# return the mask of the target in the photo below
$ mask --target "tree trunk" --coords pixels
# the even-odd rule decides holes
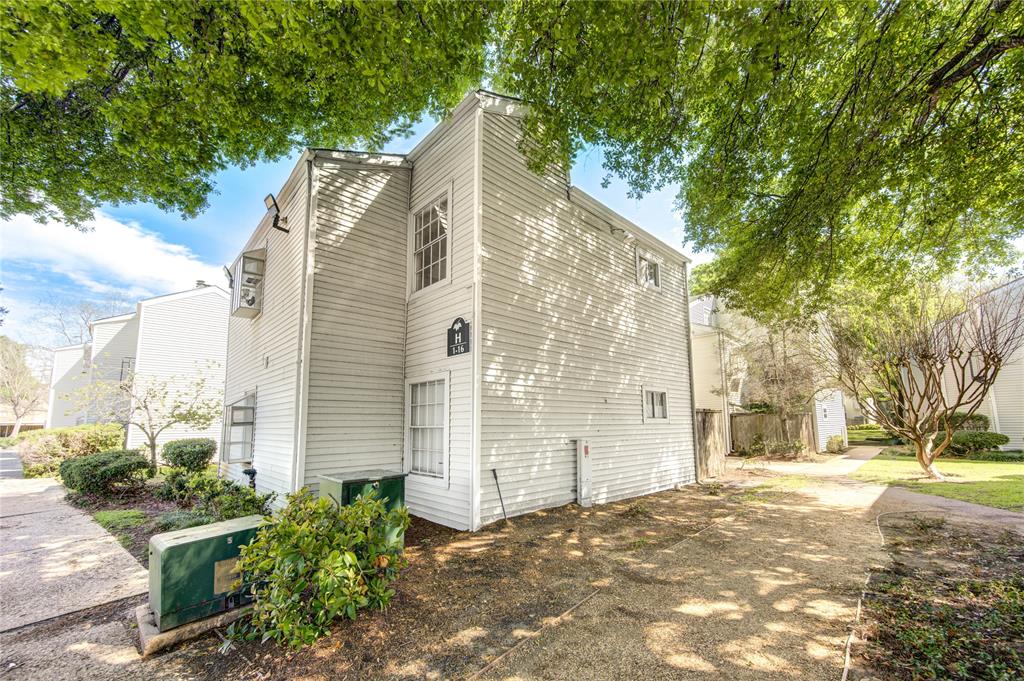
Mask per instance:
[[[13,426],[13,428],[9,436],[10,437],[16,437],[19,433],[22,419],[20,417],[16,417]]]
[[[944,480],[944,478],[934,465],[934,457],[932,453],[934,443],[932,437],[924,441],[916,443],[916,457],[919,464],[929,477],[934,480]]]
[[[157,455],[157,443],[155,437],[148,437],[148,444],[150,451],[150,457],[151,463],[150,467],[152,476],[156,474],[158,470]]]

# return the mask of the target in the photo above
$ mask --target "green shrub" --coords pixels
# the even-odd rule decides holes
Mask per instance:
[[[80,493],[107,496],[122,488],[141,484],[149,471],[149,461],[136,450],[113,450],[67,459],[60,466],[60,475],[66,487]]]
[[[189,486],[197,510],[218,520],[225,520],[252,515],[266,515],[270,513],[270,508],[276,494],[260,494],[248,487],[231,480],[216,478],[201,474],[190,477]]]
[[[743,405],[743,408],[750,413],[761,413],[766,414],[771,413],[775,413],[776,410],[774,406],[766,402],[754,402]]]
[[[862,424],[855,424],[847,426],[847,431],[869,431],[884,430],[881,425],[875,424],[866,423]]]
[[[834,435],[827,438],[826,449],[828,452],[837,454],[843,451],[845,447],[844,438],[840,435]]]
[[[999,446],[1007,444],[1009,440],[1008,436],[997,433],[982,431],[963,430],[954,432],[952,440],[948,446],[945,453],[951,457],[971,455],[980,452],[994,450]]]
[[[167,501],[172,501],[180,505],[191,506],[193,501],[193,493],[190,486],[192,475],[183,469],[174,468],[169,471],[161,484],[154,491],[154,495],[158,498]]]
[[[409,516],[404,508],[388,511],[375,494],[357,499],[353,504],[339,508],[330,498],[315,498],[306,488],[289,496],[287,505],[259,530],[255,539],[241,549],[239,568],[255,599],[252,615],[248,620],[232,626],[231,634],[250,639],[274,640],[298,649],[327,634],[331,623],[339,616],[354,619],[360,608],[385,608],[394,594],[391,584],[405,565],[401,544],[388,542],[388,528],[400,526],[404,530],[409,526]]]
[[[181,510],[176,510],[164,513],[159,516],[156,521],[156,526],[159,531],[166,532],[189,528],[216,522],[216,519],[197,511]]]
[[[191,438],[168,442],[163,446],[162,457],[172,467],[183,469],[190,472],[197,473],[205,471],[216,452],[217,446],[213,439],[205,438]]]
[[[976,413],[969,416],[964,412],[955,412],[952,418],[952,422],[954,429],[968,431],[989,431],[990,423],[989,417],[983,414]]]
[[[759,434],[754,436],[749,446],[745,449],[739,451],[738,454],[743,457],[782,456],[798,456],[802,454],[806,451],[806,447],[802,442],[797,440],[789,442],[781,441],[766,441],[762,435]]]
[[[56,475],[63,461],[75,457],[79,457],[119,448],[124,444],[124,428],[119,424],[88,424],[64,428],[35,430],[19,435],[18,450],[27,477],[42,477]]]

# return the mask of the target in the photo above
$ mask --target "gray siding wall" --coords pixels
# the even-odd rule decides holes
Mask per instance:
[[[223,400],[229,307],[229,299],[225,292],[214,287],[207,287],[196,292],[144,301],[140,306],[138,343],[136,353],[135,377],[139,383],[165,382],[168,387],[168,404],[177,399],[189,400],[193,397],[195,381],[205,379],[203,394],[204,399]],[[205,437],[220,441],[222,419],[218,418],[208,428],[200,429],[182,424],[175,425],[162,432],[158,439],[160,445],[175,439]],[[137,427],[130,426],[128,432],[128,447],[145,447],[148,439]]]
[[[138,337],[138,315],[134,314],[129,318],[122,321],[101,322],[94,325],[89,368],[89,384],[97,383],[117,384],[121,379],[123,361],[130,358],[135,359]],[[127,400],[121,398],[119,393],[114,392],[102,398],[119,411],[127,406]],[[84,415],[84,421],[91,423],[107,419],[107,413],[91,413],[87,411]]]
[[[295,448],[298,371],[301,366],[300,317],[303,311],[302,288],[305,262],[304,242],[308,193],[305,163],[300,162],[277,197],[282,216],[286,218],[290,234],[272,228],[269,214],[262,220],[243,250],[266,248],[266,268],[264,284],[264,302],[261,314],[253,319],[230,317],[228,327],[227,375],[225,387],[225,403],[230,404],[243,398],[247,391],[257,391],[257,400],[253,456],[258,489],[283,493],[291,492]],[[223,464],[227,476],[242,482],[248,482],[241,472],[245,464]]]
[[[316,484],[318,474],[381,468],[402,470],[404,368],[405,364],[407,235],[410,169],[317,161],[315,193],[316,220],[307,402],[304,484]]]
[[[724,410],[721,338],[717,332],[692,335],[693,351],[693,368],[694,400],[696,408],[722,411]]]
[[[478,333],[473,316],[474,244],[474,177],[476,166],[474,138],[476,106],[459,106],[451,120],[441,124],[439,132],[426,140],[409,155],[413,164],[410,211],[416,211],[451,187],[452,195],[449,252],[449,279],[409,295],[406,347],[406,380],[425,380],[447,374],[449,381],[449,447],[446,476],[444,480],[413,474],[406,479],[407,502],[412,514],[455,528],[468,529],[471,523],[473,423],[473,382],[472,353],[450,358],[446,356],[446,333],[454,318],[461,317],[472,324],[474,336]]]
[[[529,171],[516,148],[518,121],[512,117],[485,113],[483,147],[482,321],[477,337],[482,344],[481,520],[484,524],[502,517],[491,469],[497,470],[507,511],[511,515],[575,501],[575,438],[589,437],[593,460],[592,486],[595,503],[650,493],[695,480],[690,389],[688,306],[683,256],[660,243],[639,235],[638,244],[662,258],[662,291],[643,289],[636,282],[635,245],[611,236],[607,214],[599,216],[567,196],[565,180],[554,173],[540,178]],[[654,424],[642,421],[642,388],[646,384],[669,391],[669,419]],[[618,226],[635,231],[626,221]]]

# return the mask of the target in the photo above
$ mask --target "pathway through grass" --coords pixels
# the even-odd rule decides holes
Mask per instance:
[[[900,486],[918,492],[1024,513],[1024,462],[985,461],[939,458],[937,468],[946,477],[945,481],[930,481],[912,456],[900,455],[887,451],[868,462],[850,476],[861,481]]]

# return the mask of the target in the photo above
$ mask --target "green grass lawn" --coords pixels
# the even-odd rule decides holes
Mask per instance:
[[[939,458],[935,467],[947,478],[943,482],[929,480],[913,457],[886,452],[874,458],[854,473],[852,477],[864,481],[899,486],[918,492],[1024,513],[1024,461],[1009,462],[954,459]]]
[[[850,442],[881,441],[887,442],[893,439],[889,433],[879,427],[870,429],[848,429],[848,438]]]

